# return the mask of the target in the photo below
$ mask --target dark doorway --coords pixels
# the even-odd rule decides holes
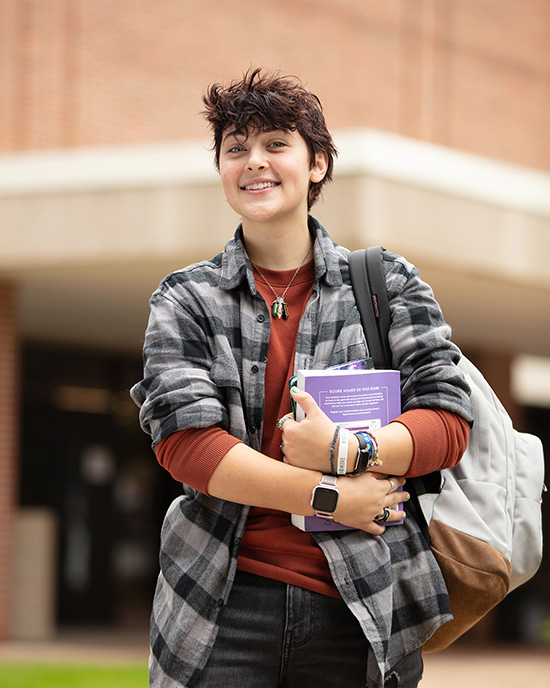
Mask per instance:
[[[47,507],[55,515],[58,526],[58,577],[57,603],[59,624],[132,624],[147,620],[158,567],[158,539],[162,518],[168,504],[181,489],[156,463],[148,438],[139,427],[137,410],[127,391],[142,376],[140,356],[93,351],[71,350],[33,344],[25,346],[23,353],[22,424],[20,484],[20,506]]]

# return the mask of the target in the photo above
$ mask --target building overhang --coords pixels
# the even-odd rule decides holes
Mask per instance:
[[[148,297],[166,273],[221,251],[239,221],[223,198],[207,141],[0,155],[0,277],[19,283],[21,331],[25,338],[138,351],[146,322]],[[544,356],[550,356],[550,272],[546,263],[550,250],[550,175],[379,131],[361,129],[336,132],[335,141],[340,152],[332,182],[314,212],[336,241],[352,248],[378,243],[404,255],[419,267],[424,278],[431,284],[459,343],[468,347],[489,347]]]

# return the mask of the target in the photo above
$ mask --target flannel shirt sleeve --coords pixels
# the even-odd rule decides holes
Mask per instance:
[[[186,307],[182,305],[181,300],[174,297],[166,285],[162,285],[151,299],[151,311],[146,332],[143,352],[144,362],[144,378],[131,389],[131,396],[140,407],[140,422],[143,430],[153,437],[153,447],[163,438],[179,430],[192,427],[201,428],[217,425],[228,429],[228,416],[220,388],[216,383],[216,377],[225,364],[220,358],[212,355],[208,338],[204,328]]]
[[[473,419],[469,397],[471,389],[457,366],[462,353],[451,340],[451,328],[445,321],[440,307],[434,297],[431,287],[421,280],[418,270],[403,258],[386,252],[385,265],[391,316],[389,339],[393,357],[392,367],[401,371],[402,410],[429,408],[445,410],[459,415],[469,422]]]

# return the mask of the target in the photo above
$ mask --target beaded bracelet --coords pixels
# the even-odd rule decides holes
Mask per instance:
[[[340,431],[340,427],[341,426],[337,425],[335,431],[332,442],[330,448],[330,457],[331,475],[337,475],[334,465],[335,454],[335,450],[337,439]]]
[[[382,460],[378,458],[379,450],[378,443],[374,435],[367,431],[359,431],[358,435],[364,438],[366,444],[369,449],[369,453],[370,457],[367,462],[365,470],[368,470],[373,467],[382,465]]]

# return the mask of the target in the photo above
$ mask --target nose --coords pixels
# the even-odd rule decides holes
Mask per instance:
[[[249,151],[249,157],[248,155],[247,165],[248,169],[253,170],[264,170],[267,166],[267,161],[264,149],[260,146],[252,146]]]

